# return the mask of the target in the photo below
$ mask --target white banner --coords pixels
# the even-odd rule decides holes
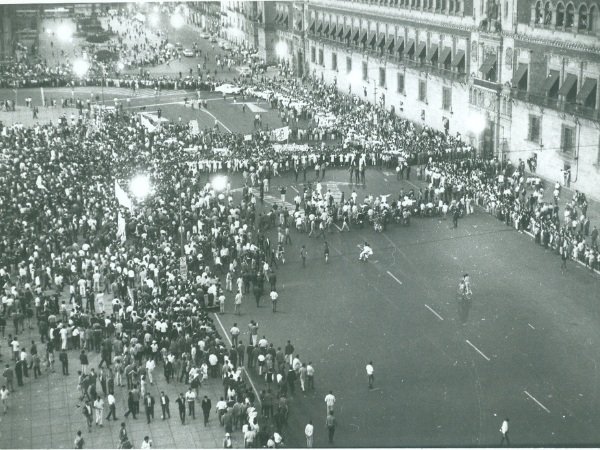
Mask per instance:
[[[287,127],[278,128],[271,131],[271,138],[272,140],[280,142],[285,141],[288,139],[290,131],[289,126],[285,126]]]
[[[115,195],[120,205],[127,208],[131,210],[133,206],[131,200],[127,194],[120,186],[116,180],[115,181]]]
[[[307,152],[310,147],[306,144],[273,144],[273,150],[277,153],[286,153]]]
[[[198,135],[200,132],[198,121],[194,119],[195,120],[190,120],[189,124],[190,126],[190,134],[194,135]]]
[[[252,135],[250,134],[246,135],[244,135],[244,141],[252,141]]]
[[[140,116],[141,122],[141,124],[150,132],[155,132],[157,128],[156,126],[152,124],[152,123],[148,118],[143,115]]]

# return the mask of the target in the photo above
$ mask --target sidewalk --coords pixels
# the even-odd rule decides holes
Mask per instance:
[[[0,416],[0,448],[72,448],[76,432],[81,429],[85,443],[85,448],[119,448],[118,434],[120,425],[124,420],[133,448],[139,448],[145,435],[152,439],[154,448],[222,448],[225,430],[218,422],[215,411],[216,403],[223,394],[221,378],[210,379],[200,387],[196,410],[196,419],[192,420],[186,415],[186,425],[181,425],[175,401],[179,393],[186,391],[188,386],[181,383],[166,383],[163,376],[163,366],[159,364],[154,375],[155,381],[154,386],[148,385],[148,390],[155,398],[155,417],[151,424],[147,424],[143,406],[136,420],[131,417],[125,419],[124,414],[127,409],[127,387],[114,387],[117,401],[116,413],[118,420],[109,422],[104,420],[104,427],[93,426],[92,432],[88,432],[86,422],[81,410],[77,386],[79,363],[77,349],[69,352],[69,375],[63,377],[57,351],[55,355],[55,373],[48,373],[46,366],[42,363],[42,376],[35,380],[31,369],[28,378],[24,378],[24,387],[17,387],[16,377],[14,383],[16,391],[10,395],[8,414]],[[45,356],[45,345],[40,344],[40,337],[36,329],[22,331],[18,336],[21,346],[29,350],[33,339],[36,343],[40,354]],[[200,401],[205,394],[211,399],[213,408],[208,426],[204,428]],[[7,362],[14,368],[14,363],[9,360],[7,337],[15,331],[10,322],[6,329],[6,337],[0,341],[2,352],[2,369]],[[159,401],[161,389],[169,396],[171,418],[163,421]],[[231,434],[234,448],[244,448],[242,432],[238,430]],[[89,352],[90,367],[97,369],[100,358],[99,353]],[[108,294],[105,304],[107,313],[112,296]],[[105,400],[104,419],[108,414],[108,407]],[[99,382],[98,393],[103,394]]]

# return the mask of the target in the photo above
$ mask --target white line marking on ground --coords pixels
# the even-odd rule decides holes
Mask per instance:
[[[299,191],[296,187],[292,185],[291,188],[297,193],[299,193]]]
[[[251,378],[245,367],[242,367],[242,368],[246,375],[246,377],[250,383],[256,395],[256,399],[260,402],[260,395],[254,384],[251,379]],[[225,337],[229,343],[229,344],[231,348],[232,344],[231,340],[220,319],[217,313],[213,313],[223,331]]]
[[[44,95],[44,91],[43,87],[40,87],[40,90],[42,102],[42,106],[44,106],[45,108],[46,104]]]
[[[339,231],[341,232],[342,230],[337,224],[333,223],[333,224],[338,230]]]
[[[527,391],[525,389],[524,393],[528,396],[544,410],[548,413],[550,413],[550,410],[547,408],[540,402]]]
[[[232,133],[231,129],[230,129],[213,115],[213,114],[208,111],[204,109],[203,109],[199,111],[201,111],[207,114],[213,118],[216,122],[221,124],[229,133]]]
[[[387,274],[391,277],[398,283],[401,285],[403,284],[400,280],[389,271],[387,271]]]
[[[535,326],[534,328],[529,322],[528,325],[531,329],[535,330]]]
[[[432,308],[429,305],[425,304],[424,306],[433,313],[436,317],[442,321],[444,320],[442,316],[439,314]]]
[[[473,344],[468,340],[466,340],[467,345],[468,344],[482,356],[488,361],[490,361],[490,358],[488,357],[480,350]]]
[[[148,108],[148,107],[152,107],[170,105],[180,104],[182,105],[185,103],[182,101],[179,101],[175,102],[168,102],[164,103],[148,104],[144,105],[128,106],[123,109],[138,109],[138,110],[143,107]],[[143,111],[146,112],[148,111]]]

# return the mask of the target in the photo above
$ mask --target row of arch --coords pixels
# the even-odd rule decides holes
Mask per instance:
[[[553,26],[567,30],[574,30],[582,32],[587,31],[595,32],[598,31],[599,15],[599,9],[595,3],[589,7],[585,4],[581,4],[577,10],[571,1],[566,5],[559,1],[556,6],[549,1],[542,3],[542,0],[538,0],[535,5],[532,18],[535,25]]]
[[[364,3],[373,4],[384,6],[389,6],[402,7],[435,11],[440,10],[438,11],[449,13],[462,13],[464,4],[462,0],[362,0]]]

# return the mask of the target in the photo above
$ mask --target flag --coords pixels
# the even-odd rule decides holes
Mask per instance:
[[[154,125],[153,125],[149,118],[143,115],[140,115],[141,123],[149,132],[153,132],[158,128]]]
[[[252,141],[252,134],[247,134],[249,135],[244,135],[244,141]]]
[[[118,213],[118,220],[117,225],[118,223],[117,233],[117,237],[119,237],[120,238],[122,243],[124,243],[126,239],[126,225],[125,220],[120,211]]]
[[[125,191],[120,187],[119,183],[115,180],[115,195],[120,205],[127,208],[131,210],[133,207],[131,200]]]

